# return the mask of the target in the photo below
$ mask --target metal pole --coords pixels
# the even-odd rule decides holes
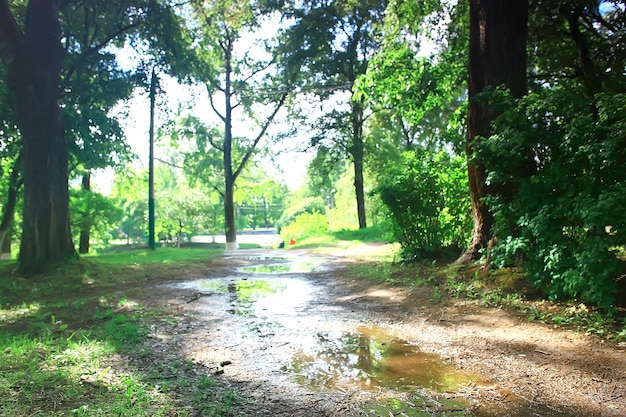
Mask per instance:
[[[148,216],[149,238],[148,244],[150,249],[154,250],[156,248],[155,237],[155,210],[154,187],[154,126],[155,106],[156,86],[157,80],[155,68],[153,66],[150,87],[150,117],[149,140],[149,181]]]

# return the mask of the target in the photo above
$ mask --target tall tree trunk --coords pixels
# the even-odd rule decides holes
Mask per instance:
[[[81,226],[79,242],[79,254],[85,254],[89,253],[89,244],[90,238],[91,220],[89,212],[85,212],[82,216],[81,222]],[[89,192],[91,191],[90,182],[91,177],[89,171],[83,175],[82,182],[82,186],[83,190]]]
[[[514,97],[520,97],[526,94],[527,87],[526,78],[526,44],[527,34],[528,0],[470,0],[470,21],[468,107],[468,132],[466,140],[466,151],[469,162],[468,171],[470,194],[474,224],[470,245],[457,262],[466,263],[480,259],[482,249],[487,249],[492,236],[493,216],[483,200],[485,196],[502,192],[497,185],[488,190],[486,183],[486,167],[472,160],[476,143],[481,138],[488,138],[491,133],[491,123],[498,115],[487,103],[478,101],[474,98],[488,86],[499,86],[503,85],[509,89]]]
[[[60,43],[60,31],[58,0],[30,0],[27,7],[25,33],[6,33],[12,28],[4,27],[0,36],[2,58],[9,70],[9,85],[16,98],[19,122],[24,148],[24,194],[23,227],[18,266],[22,273],[33,273],[45,271],[63,262],[76,258],[70,227],[68,179],[68,155],[63,133],[59,104],[60,73],[64,53]],[[8,6],[4,0],[0,12],[0,19],[6,22]],[[15,38],[19,39],[19,44],[14,43]]]
[[[363,128],[363,99],[360,102],[352,104],[352,115],[351,113],[353,135],[350,150],[353,159],[354,169],[354,183],[357,206],[357,212],[359,225],[359,229],[367,228],[366,216],[363,168],[364,170],[364,151]]]
[[[236,179],[233,171],[232,150],[232,144],[233,140],[232,133],[232,106],[231,102],[232,96],[232,89],[231,82],[232,68],[231,64],[232,52],[232,46],[225,50],[225,75],[226,79],[224,92],[225,98],[225,135],[223,151],[224,174],[225,180],[224,206],[225,214],[225,224],[226,250],[237,250],[237,244],[236,240],[237,234],[235,219],[234,192],[234,184]]]
[[[0,231],[0,241],[2,242],[0,248],[0,260],[7,260],[11,259],[11,254],[12,238],[11,240],[12,232],[12,223],[6,230]]]

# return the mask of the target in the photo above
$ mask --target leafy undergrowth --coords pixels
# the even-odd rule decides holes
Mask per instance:
[[[349,271],[351,275],[394,285],[417,286],[427,286],[431,287],[429,300],[433,302],[452,302],[460,298],[474,300],[482,306],[513,309],[517,314],[524,315],[530,321],[534,321],[571,328],[609,340],[621,342],[626,341],[626,309],[619,307],[608,310],[604,310],[573,300],[557,302],[542,299],[538,293],[530,287],[522,273],[507,268],[495,271],[487,271],[477,266],[467,267],[454,266],[449,263],[441,262],[396,263],[391,260],[378,261],[370,263],[361,263],[350,266]]]
[[[187,366],[169,369],[167,373],[154,375],[133,366],[125,366],[123,373],[109,364],[152,355],[142,344],[149,336],[149,328],[170,319],[169,312],[140,305],[128,298],[125,285],[144,281],[156,275],[163,277],[181,275],[181,269],[195,268],[204,261],[220,255],[221,251],[168,249],[162,248],[154,252],[139,250],[86,258],[78,263],[67,265],[53,273],[24,279],[15,274],[13,263],[3,263],[0,273],[0,353],[0,416],[57,416],[66,415],[89,416],[149,416],[224,415],[237,400],[231,392],[221,392],[215,389],[216,382],[202,372],[190,372]]]

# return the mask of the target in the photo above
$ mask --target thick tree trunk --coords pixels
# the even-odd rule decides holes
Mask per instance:
[[[2,242],[0,248],[0,260],[7,260],[11,259],[11,254],[12,238],[11,240],[12,233],[11,226],[6,230],[0,231],[0,241]]]
[[[91,219],[88,212],[83,214],[81,221],[81,226],[79,242],[79,254],[85,254],[89,253],[90,230],[91,226]],[[90,173],[83,174],[82,183],[83,190],[88,192],[91,190],[90,183]]]
[[[68,178],[68,155],[63,133],[58,99],[61,66],[64,52],[60,44],[61,34],[58,11],[58,1],[46,0],[30,0],[27,8],[26,29],[14,65],[9,66],[10,74],[10,86],[16,97],[20,126],[24,147],[24,194],[23,227],[18,266],[21,273],[33,273],[45,271],[58,264],[76,258],[70,228]]]
[[[526,94],[526,52],[528,0],[510,0],[505,2],[498,0],[470,0],[470,26],[468,106],[468,131],[466,145],[468,160],[472,159],[476,142],[482,138],[488,138],[491,133],[491,123],[497,115],[487,103],[474,100],[488,86],[503,86],[508,87],[514,97],[520,97]],[[502,192],[497,185],[488,190],[486,183],[486,168],[477,162],[469,162],[468,173],[474,225],[471,242],[466,251],[457,262],[463,263],[474,261],[480,258],[482,250],[487,248],[492,235],[491,230],[495,219],[482,199],[487,195]]]

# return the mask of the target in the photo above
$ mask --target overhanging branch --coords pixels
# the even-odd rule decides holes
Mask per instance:
[[[16,21],[11,11],[7,0],[0,0],[0,58],[9,69],[11,70],[15,69],[19,46],[23,37],[23,34]]]
[[[284,93],[274,109],[272,113],[267,119],[261,130],[246,153],[233,175],[235,180],[240,175],[248,161],[251,157],[258,144],[262,138],[273,121],[278,112],[288,97],[288,93]]]

